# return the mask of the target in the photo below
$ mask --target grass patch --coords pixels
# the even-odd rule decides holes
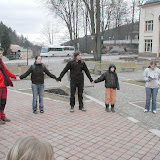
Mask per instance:
[[[136,67],[135,71],[142,70],[142,65],[141,64],[137,64],[134,62],[121,62],[107,61],[102,61],[102,63],[101,63],[98,61],[93,61],[91,62],[96,64],[96,69],[103,69],[101,70],[106,69],[108,69],[110,64],[115,64],[116,68],[116,72],[119,73],[120,72],[124,72],[121,70],[122,66],[129,65]],[[132,70],[130,69],[125,69],[125,72],[132,72]],[[93,74],[98,74],[98,72],[96,72]],[[88,63],[90,62],[86,62],[86,64]],[[91,73],[94,73],[92,72],[91,70]],[[102,73],[104,73],[103,71]]]
[[[141,86],[145,86],[145,81],[143,80],[129,80],[125,81],[122,82],[125,82],[137,85]]]

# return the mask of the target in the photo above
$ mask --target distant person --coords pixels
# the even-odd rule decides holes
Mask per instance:
[[[18,59],[20,59],[21,53],[21,51],[19,49],[16,54]]]
[[[144,112],[148,112],[150,109],[150,102],[152,96],[152,111],[155,115],[156,113],[156,102],[159,86],[159,81],[160,69],[156,67],[156,62],[152,61],[150,64],[150,66],[144,70],[143,77],[146,83],[145,85],[146,95],[146,102]]]
[[[94,83],[98,83],[104,81],[105,81],[105,86],[106,90],[105,95],[105,106],[106,106],[105,110],[106,112],[110,112],[109,107],[110,102],[111,104],[111,111],[114,112],[115,112],[114,105],[115,107],[116,99],[116,89],[118,90],[120,89],[119,84],[118,77],[116,71],[116,66],[114,64],[110,64],[109,67],[109,69],[103,74],[98,79],[94,80]]]
[[[10,150],[9,151],[6,157],[6,160],[54,160],[54,154],[52,145],[47,141],[46,140],[41,138],[37,138],[33,136],[26,136],[28,137],[23,137],[17,140]]]
[[[16,80],[20,80],[19,77],[17,77],[8,70],[2,60],[3,52],[4,52],[3,48],[0,48],[0,125],[5,124],[5,122],[10,122],[10,119],[6,118],[4,111],[7,99],[7,86],[9,86],[13,87],[13,84],[11,80],[10,81],[10,77],[16,79]]]
[[[75,96],[76,88],[78,88],[78,94],[79,106],[79,110],[86,111],[85,107],[84,109],[83,98],[84,80],[84,76],[83,71],[85,72],[91,83],[94,80],[92,79],[88,69],[84,61],[82,61],[81,56],[81,52],[77,51],[76,51],[72,60],[68,62],[66,66],[61,73],[58,79],[57,80],[61,81],[62,78],[69,69],[70,71],[70,105],[71,107],[70,112],[74,112],[75,100]]]
[[[44,113],[43,95],[44,93],[44,73],[45,73],[50,77],[54,79],[56,79],[56,76],[49,72],[45,65],[41,62],[42,60],[41,56],[37,56],[36,55],[34,64],[30,66],[30,68],[25,72],[27,73],[22,74],[20,77],[20,79],[26,78],[31,72],[31,80],[32,82],[31,87],[32,85],[33,100],[32,105],[33,113],[35,114],[39,113],[37,111],[37,97],[39,94],[39,107],[40,113]]]

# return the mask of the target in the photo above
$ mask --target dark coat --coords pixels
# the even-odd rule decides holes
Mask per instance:
[[[116,71],[116,68],[114,64],[111,64],[109,67],[109,69],[97,79],[93,82],[97,83],[100,82],[105,81],[105,87],[108,88],[117,88],[118,91],[120,89],[119,84],[117,73],[115,71],[113,72],[110,71],[110,68],[113,67],[114,67]]]
[[[44,64],[40,63],[42,64],[38,64],[34,63],[35,66],[34,67],[32,66],[25,72],[27,73],[22,74],[20,77],[20,79],[26,78],[31,72],[31,80],[33,84],[44,84],[44,72],[50,77],[56,79],[56,76],[49,72],[47,68],[46,68]]]
[[[70,70],[70,78],[72,82],[79,83],[83,83],[84,81],[84,75],[82,71],[84,71],[91,82],[94,80],[92,79],[88,69],[85,63],[86,62],[79,60],[81,61],[76,62],[72,61],[69,61],[66,66],[61,73],[59,78],[57,78],[61,81],[62,78],[67,71]]]

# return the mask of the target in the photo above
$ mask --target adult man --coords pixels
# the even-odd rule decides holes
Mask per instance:
[[[84,80],[84,76],[82,71],[84,70],[86,74],[90,81],[91,82],[93,82],[93,79],[92,79],[88,69],[84,61],[81,60],[81,52],[78,51],[74,53],[74,55],[73,59],[69,62],[68,62],[66,66],[61,73],[58,79],[57,80],[61,81],[62,78],[67,71],[70,70],[70,93],[71,91],[70,99],[70,103],[71,107],[70,112],[74,112],[75,100],[75,93],[77,87],[78,89],[78,94],[79,106],[79,110],[86,111],[83,104],[83,96]]]
[[[3,52],[4,52],[3,48],[0,48],[0,125],[5,124],[5,122],[10,122],[10,119],[6,118],[4,111],[6,103],[7,95],[7,86],[12,86],[13,88],[13,84],[11,80],[10,81],[10,77],[16,79],[16,80],[20,80],[19,77],[17,77],[8,70],[4,64],[2,60]]]

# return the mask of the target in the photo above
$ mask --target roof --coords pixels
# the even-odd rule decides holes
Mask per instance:
[[[144,5],[152,4],[155,3],[160,2],[160,0],[148,0]]]

